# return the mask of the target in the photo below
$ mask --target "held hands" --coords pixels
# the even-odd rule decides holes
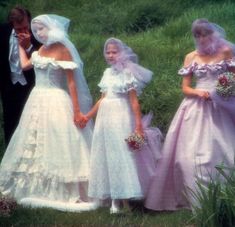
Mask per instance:
[[[84,128],[86,125],[88,121],[88,118],[80,112],[76,113],[74,115],[74,121],[75,125],[79,126],[80,128]]]

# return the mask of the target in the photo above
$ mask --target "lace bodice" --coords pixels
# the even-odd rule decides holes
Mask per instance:
[[[179,75],[186,76],[190,74],[193,74],[196,79],[196,87],[198,88],[213,89],[217,81],[218,76],[229,69],[229,67],[235,67],[235,59],[231,59],[229,60],[223,60],[217,63],[211,64],[201,64],[201,65],[195,62],[194,62],[187,67],[182,68],[178,71]]]
[[[35,72],[36,76],[36,83],[35,87],[46,88],[60,88],[64,89],[66,86],[66,82],[65,69],[73,69],[77,68],[77,64],[71,61],[58,61],[53,58],[45,57],[40,56],[36,50],[32,55],[32,56],[31,60],[34,67]]]

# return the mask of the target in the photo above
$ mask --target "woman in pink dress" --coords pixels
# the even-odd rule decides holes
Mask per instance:
[[[149,209],[156,210],[177,210],[183,208],[190,209],[193,201],[192,192],[196,190],[196,180],[205,185],[218,173],[214,166],[222,164],[226,166],[234,166],[235,140],[234,141],[235,127],[231,115],[217,104],[210,96],[210,92],[214,90],[219,74],[232,70],[235,65],[235,63],[232,59],[233,55],[233,45],[224,38],[224,32],[222,28],[215,24],[205,19],[196,19],[192,25],[192,31],[197,49],[186,55],[183,68],[179,70],[179,74],[183,76],[182,85],[182,90],[185,96],[170,125],[163,147],[162,153],[163,157],[158,164],[155,178],[152,182],[144,205]],[[196,81],[195,87],[192,86],[193,76]]]

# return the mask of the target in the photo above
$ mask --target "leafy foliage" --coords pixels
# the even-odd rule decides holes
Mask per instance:
[[[209,184],[205,186],[203,183],[198,180],[197,182],[198,190],[195,192],[191,192],[196,202],[194,206],[193,218],[196,222],[198,226],[207,227],[231,227],[235,226],[235,196],[234,198],[235,192],[235,169],[230,169],[223,166],[216,166],[219,174],[217,177],[211,177],[211,180]]]

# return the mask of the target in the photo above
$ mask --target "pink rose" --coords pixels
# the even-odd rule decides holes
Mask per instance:
[[[219,80],[219,83],[223,86],[228,86],[229,82],[226,76],[222,75],[224,76],[219,77],[218,82]]]

